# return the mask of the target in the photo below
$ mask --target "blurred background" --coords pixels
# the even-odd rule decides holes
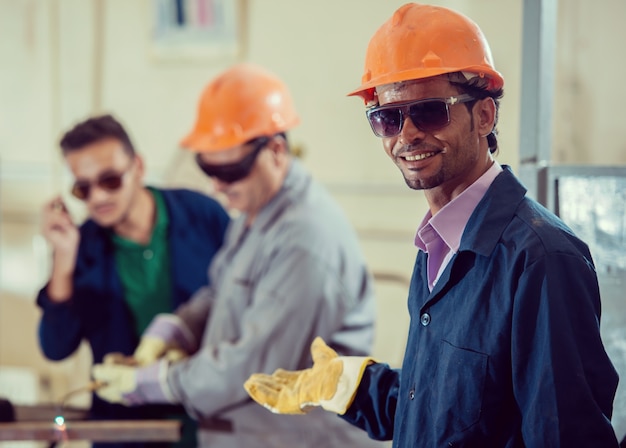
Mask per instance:
[[[57,139],[73,124],[93,114],[113,113],[126,127],[146,163],[149,184],[190,187],[210,193],[210,185],[177,143],[193,124],[197,100],[204,85],[218,73],[240,60],[261,64],[278,75],[290,86],[302,123],[290,133],[290,139],[315,177],[340,201],[359,234],[371,268],[375,272],[380,314],[375,356],[400,364],[407,329],[406,290],[416,251],[412,243],[415,230],[427,208],[422,194],[408,189],[394,165],[384,155],[380,141],[370,131],[361,101],[345,94],[360,84],[366,46],[373,32],[405,1],[389,0],[0,0],[0,394],[26,404],[54,401],[64,393],[87,382],[90,352],[83,346],[71,359],[52,364],[42,357],[35,338],[39,313],[33,299],[49,273],[49,254],[38,228],[40,207],[45,200],[61,192],[77,221],[84,211],[69,194],[70,176],[63,166]],[[552,67],[548,85],[539,84],[539,100],[550,105],[550,115],[526,110],[550,136],[547,161],[554,166],[626,167],[626,127],[623,122],[626,93],[623,80],[626,64],[619,49],[626,40],[626,1],[618,0],[525,1],[521,0],[443,0],[430,3],[457,9],[477,21],[490,43],[496,67],[505,77],[505,95],[500,108],[498,161],[518,172],[527,148],[521,148],[520,141],[535,141],[522,131],[522,103],[537,92],[524,91],[524,7],[549,4],[554,8],[554,25],[547,27],[555,46],[547,65]],[[623,271],[610,264],[624,258],[626,232],[625,189],[618,169],[610,184],[576,182],[568,191],[578,192],[565,209],[601,259],[601,247],[596,248],[591,208],[613,212],[607,245],[613,249],[606,267],[619,282]],[[626,351],[619,301],[604,305],[604,316],[614,326],[602,332],[612,357],[619,365]],[[614,422],[619,437],[626,433],[626,416],[618,393]],[[613,286],[612,296],[621,299],[624,290]],[[76,404],[87,404],[88,397],[76,397]],[[593,188],[595,194],[581,200]]]

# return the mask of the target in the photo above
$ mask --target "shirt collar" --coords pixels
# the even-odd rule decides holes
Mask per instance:
[[[167,237],[169,222],[168,210],[161,192],[160,190],[150,186],[145,187],[154,198],[155,216],[155,220],[151,234],[150,241],[146,244],[141,244],[118,235],[111,229],[107,229],[107,231],[113,241],[117,245],[127,247],[143,248],[152,246],[156,239],[162,239]]]
[[[426,252],[426,242],[423,236],[432,228],[437,234],[453,252],[457,252],[459,248],[461,239],[466,225],[470,217],[493,181],[502,170],[502,168],[495,160],[491,167],[480,177],[472,184],[446,205],[434,216],[429,210],[418,227],[415,239],[415,246]]]

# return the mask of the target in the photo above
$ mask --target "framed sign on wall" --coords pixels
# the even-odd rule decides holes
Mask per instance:
[[[244,0],[152,0],[152,23],[150,47],[151,56],[158,60],[173,60],[204,61],[213,60],[217,58],[235,58],[241,55],[243,50],[242,46],[244,7]]]

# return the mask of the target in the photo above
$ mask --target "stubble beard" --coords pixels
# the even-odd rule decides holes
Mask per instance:
[[[408,187],[414,190],[426,190],[437,187],[443,183],[445,179],[445,175],[442,169],[433,176],[424,179],[420,178],[409,177],[403,172],[405,182]]]

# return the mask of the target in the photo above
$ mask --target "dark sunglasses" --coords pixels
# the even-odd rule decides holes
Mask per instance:
[[[127,169],[120,173],[110,172],[103,173],[96,181],[84,181],[80,180],[75,182],[71,190],[72,195],[79,199],[84,201],[88,199],[94,185],[108,192],[112,192],[117,190],[122,186],[125,175],[128,173],[132,165],[132,160],[131,163]]]
[[[255,145],[253,150],[239,161],[234,163],[226,164],[209,164],[203,161],[201,157],[201,153],[196,153],[196,162],[202,171],[208,176],[219,180],[224,183],[233,183],[241,180],[247,177],[250,173],[253,167],[257,157],[261,150],[266,147],[270,139],[266,137],[263,137],[250,142]]]
[[[438,130],[450,124],[449,106],[456,104],[468,102],[477,99],[468,93],[446,98],[432,98],[402,103],[385,105],[372,108],[366,111],[367,118],[375,135],[386,138],[396,136],[401,132],[405,121],[409,116],[415,126],[422,131],[433,131]]]

